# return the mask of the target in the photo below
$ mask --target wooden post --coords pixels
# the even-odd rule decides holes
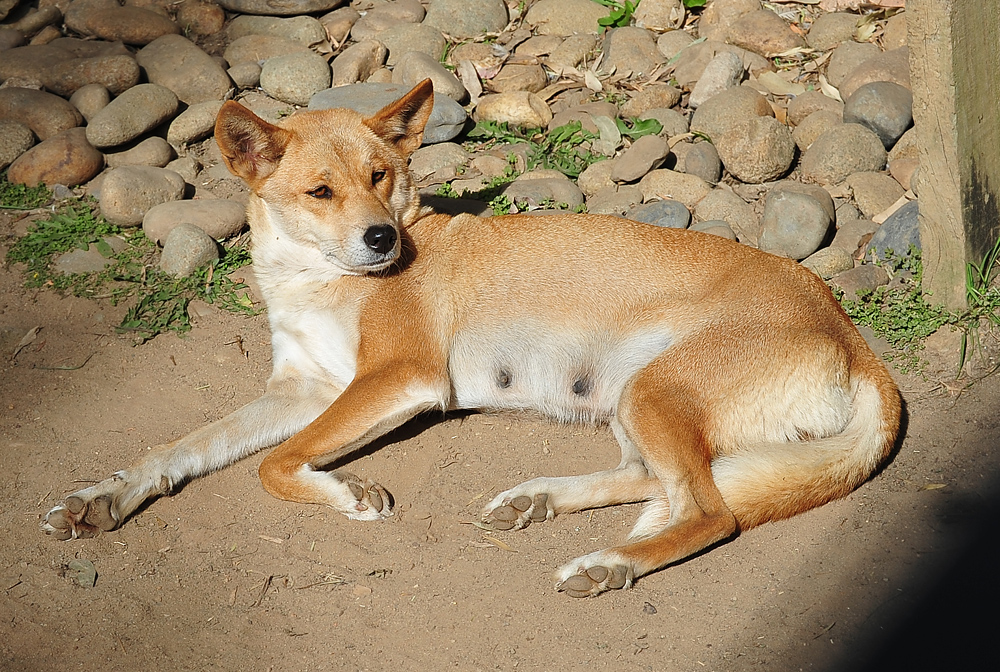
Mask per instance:
[[[977,0],[908,0],[906,10],[914,107],[914,121],[919,147],[919,172],[915,187],[919,200],[921,241],[924,269],[923,289],[933,294],[932,300],[953,309],[965,308],[965,264],[979,263],[1000,236],[1000,72],[1000,3]]]

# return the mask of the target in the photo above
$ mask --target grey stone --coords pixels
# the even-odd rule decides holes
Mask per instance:
[[[675,87],[664,84],[653,84],[646,87],[641,91],[634,94],[621,108],[622,115],[626,117],[640,117],[649,110],[659,108],[672,108],[680,102],[682,92]]]
[[[4,169],[35,144],[35,138],[30,128],[26,125],[18,121],[10,119],[0,119],[0,170]]]
[[[635,141],[617,160],[611,174],[611,179],[615,182],[634,182],[662,164],[670,151],[666,141],[658,135],[646,135]]]
[[[603,189],[616,186],[611,177],[617,159],[604,159],[591,164],[583,171],[579,175],[577,179],[577,184],[584,194],[589,197],[594,195]]]
[[[550,110],[546,102],[535,94],[527,91],[513,91],[504,93],[488,95],[481,98],[475,112],[476,121],[486,120],[499,122],[525,128],[546,128],[553,118]]]
[[[771,190],[765,200],[759,248],[764,251],[799,260],[806,258],[817,250],[825,239],[830,229],[831,221],[829,215],[822,205],[811,196],[786,190]]]
[[[101,84],[90,84],[82,86],[70,97],[69,102],[78,109],[84,118],[88,121],[101,110],[110,102],[111,98],[110,92]]]
[[[878,54],[858,65],[839,86],[841,96],[845,101],[862,85],[874,82],[891,82],[910,89],[909,52],[907,46]]]
[[[792,31],[788,24],[771,10],[761,9],[742,15],[732,23],[727,33],[727,42],[767,58],[771,58],[795,48],[806,46],[802,37]]]
[[[874,233],[877,228],[876,224],[870,220],[845,217],[838,209],[837,222],[837,232],[830,244],[831,247],[838,247],[853,255],[858,251],[862,240]]]
[[[593,35],[584,34],[566,36],[561,45],[551,52],[546,63],[553,71],[560,72],[567,68],[575,68],[596,45],[597,41]]]
[[[864,264],[834,276],[830,284],[843,291],[847,300],[857,300],[861,294],[873,291],[878,287],[887,284],[889,279],[885,270],[879,266],[871,264]]]
[[[895,258],[900,259],[909,257],[911,246],[920,249],[921,245],[918,218],[919,210],[918,201],[914,200],[903,206],[884,221],[872,237],[868,247],[870,255],[884,260],[890,256],[890,251]]]
[[[913,122],[912,106],[913,102],[913,95],[907,88],[891,82],[880,81],[861,85],[855,91],[845,102],[843,117],[844,123],[858,123],[872,130],[880,139],[887,150],[891,149]]]
[[[333,42],[339,45],[344,43],[349,35],[354,25],[361,17],[360,13],[352,7],[342,7],[323,16],[319,19],[325,30]]]
[[[11,87],[13,88],[0,88],[0,117],[17,121],[29,127],[39,140],[43,141],[66,130],[79,126],[84,120],[79,111],[67,101],[51,93],[23,88]]]
[[[741,242],[753,246],[758,244],[760,233],[760,223],[754,208],[731,190],[725,187],[719,187],[714,189],[697,204],[694,211],[696,218],[702,221],[725,221]]]
[[[688,122],[685,116],[675,109],[657,108],[651,108],[638,115],[639,120],[655,119],[661,124],[662,128],[660,132],[661,136],[668,138],[684,134],[688,132]]]
[[[100,251],[97,244],[89,244],[86,250],[76,249],[58,256],[53,263],[54,270],[65,275],[100,272],[112,262],[114,254],[122,252],[128,245],[124,240],[116,236],[107,236],[102,239],[110,250],[110,255],[106,257]]]
[[[456,143],[443,142],[438,144],[424,146],[416,150],[410,157],[410,171],[415,180],[420,182],[435,173],[445,168],[461,166],[468,163],[470,156],[468,152]],[[502,162],[506,167],[506,162],[501,159],[496,159]],[[495,157],[482,157],[486,158],[497,158]]]
[[[829,279],[839,274],[854,268],[854,259],[848,251],[839,247],[826,247],[818,250],[800,263],[804,266],[825,280]]]
[[[264,62],[260,77],[260,87],[273,98],[295,105],[308,105],[313,95],[330,87],[331,81],[331,68],[324,57],[312,51],[306,51],[271,58]]]
[[[226,72],[236,86],[241,89],[249,89],[256,88],[259,84],[262,68],[258,63],[251,61],[248,61],[231,66]]]
[[[847,178],[846,184],[851,189],[854,199],[864,216],[868,218],[873,218],[897,202],[905,194],[902,186],[894,179],[885,173],[871,172],[863,172],[853,174]]]
[[[174,157],[174,152],[169,143],[162,138],[154,136],[143,140],[126,149],[105,155],[106,163],[109,168],[116,168],[124,166],[141,165],[160,167],[166,166]]]
[[[689,33],[682,30],[672,30],[664,33],[657,38],[657,47],[663,57],[669,61],[679,54],[682,50],[691,45],[696,39]]]
[[[609,14],[609,9],[589,0],[540,0],[531,6],[525,16],[525,22],[536,28],[537,34],[544,35],[570,36],[576,34],[597,34],[601,28],[597,21]]]
[[[762,9],[760,0],[713,0],[703,9],[699,24],[699,36],[711,40],[723,41],[727,38],[730,27],[742,16],[751,12]]]
[[[128,166],[109,171],[104,178],[100,191],[99,203],[102,215],[111,223],[121,226],[138,226],[149,209],[158,204],[183,198],[187,184],[182,177],[172,171],[161,168],[141,166]]]
[[[103,8],[93,8],[85,12],[81,12],[79,16],[83,17],[82,25],[78,23],[71,27],[79,33],[100,38],[109,42],[122,42],[129,45],[139,46],[146,45],[164,35],[180,33],[180,27],[164,15],[140,7],[130,6],[118,6],[114,4]],[[69,10],[66,15],[67,26],[71,23],[73,15]]]
[[[634,206],[642,201],[641,191],[633,185],[622,185],[618,187],[605,187],[586,200],[587,213],[619,216],[623,216]]]
[[[632,209],[628,214],[629,219],[661,227],[683,229],[687,228],[691,222],[691,214],[687,207],[678,201],[670,199],[665,199],[644,204]]]
[[[740,125],[721,134],[714,138],[714,144],[727,170],[744,183],[761,183],[776,179],[789,171],[796,155],[796,146],[789,129],[771,116],[752,117]]]
[[[309,110],[336,108],[349,108],[367,116],[373,115],[382,108],[398,99],[410,90],[409,87],[393,84],[360,83],[319,92],[309,100]],[[463,108],[452,99],[442,96],[435,96],[434,106],[423,137],[424,144],[431,144],[450,140],[459,134],[468,119]]]
[[[286,18],[279,18],[268,16],[241,15],[234,18],[227,27],[226,32],[229,42],[248,35],[272,35],[300,43],[305,46],[316,44],[327,39],[326,33],[321,22],[317,19],[310,16],[297,16]]]
[[[788,122],[796,126],[813,113],[822,110],[828,111],[842,117],[844,105],[841,101],[831,98],[816,90],[810,90],[793,98],[788,104],[787,113]]]
[[[503,66],[496,76],[490,80],[491,89],[499,93],[511,91],[529,91],[535,93],[539,92],[548,85],[548,79],[544,70],[540,65],[530,64],[508,64]]]
[[[636,26],[658,32],[681,28],[684,22],[685,14],[684,6],[681,0],[644,0],[638,3],[633,16]]]
[[[150,43],[136,54],[136,60],[144,70],[149,81],[172,90],[179,100],[189,105],[201,102],[224,99],[232,85],[228,75],[220,64],[191,41],[181,35],[166,35]]]
[[[186,223],[179,223],[170,233],[164,243],[159,264],[161,270],[175,277],[186,277],[192,274],[198,269],[219,258],[218,246],[214,239],[195,225]]]
[[[246,221],[244,205],[238,201],[222,199],[197,199],[170,201],[155,205],[146,212],[142,220],[143,232],[151,239],[163,245],[172,230],[180,223],[193,224],[216,240],[225,240],[241,230],[244,226]]]
[[[744,69],[742,59],[732,52],[722,52],[710,61],[691,93],[689,100],[689,106],[694,110],[711,97],[740,84],[744,74]]]
[[[130,141],[151,130],[174,116],[178,108],[178,98],[169,88],[151,83],[138,85],[121,94],[93,117],[87,127],[86,132],[88,141],[97,148],[111,147]]]
[[[631,72],[634,76],[650,75],[664,60],[657,48],[651,33],[645,29],[628,26],[614,29],[608,32],[603,43],[604,57],[601,67],[604,71],[610,72],[613,67],[616,73]]]
[[[826,51],[834,48],[843,42],[849,41],[853,39],[857,30],[860,18],[857,14],[842,12],[821,13],[810,27],[806,36],[806,41],[811,48],[820,51]]]
[[[732,241],[738,240],[736,234],[732,229],[727,222],[719,220],[709,220],[696,223],[690,227],[690,230],[722,237]]]
[[[249,62],[254,62],[260,64],[271,58],[284,55],[309,51],[308,47],[289,39],[270,35],[247,35],[232,41],[223,52],[224,60],[231,66]]]
[[[499,33],[506,27],[509,19],[506,4],[501,0],[431,0],[423,23],[435,27],[457,39],[463,39],[480,37],[484,33]]]
[[[124,55],[111,55],[79,59],[72,59],[53,66],[42,72],[42,80],[47,89],[63,97],[68,97],[85,85],[101,84],[114,95],[118,95],[140,82],[140,67],[134,58]]]
[[[719,137],[744,126],[748,119],[763,116],[773,117],[774,113],[766,99],[757,91],[747,86],[739,86],[721,92],[703,103],[691,118],[690,127],[691,131],[706,134],[713,142]]]
[[[858,124],[841,124],[830,129],[817,138],[803,155],[800,166],[804,179],[822,184],[838,184],[854,173],[879,171],[886,165],[887,153],[881,141],[872,131]]]
[[[167,141],[174,146],[182,146],[205,138],[213,134],[215,121],[223,103],[219,101],[206,101],[191,105],[171,122],[167,132]]]
[[[412,87],[428,77],[432,80],[435,95],[443,95],[461,103],[468,97],[468,93],[463,85],[454,74],[445,68],[439,60],[421,52],[410,52],[398,63],[393,71],[393,82]]]
[[[415,51],[423,52],[436,59],[440,59],[445,51],[447,43],[441,31],[431,25],[404,23],[386,30],[379,34],[378,39],[388,48],[387,64],[392,66],[398,63],[400,58],[405,54]]]
[[[271,16],[289,16],[315,13],[328,11],[344,3],[345,0],[216,0],[217,4],[230,11],[240,14],[249,14]]]
[[[699,177],[711,184],[716,184],[720,180],[722,171],[722,161],[714,145],[709,142],[699,142],[694,144],[687,153],[684,160],[683,172]]]
[[[503,193],[518,205],[519,210],[532,209],[549,204],[564,204],[567,208],[572,210],[584,203],[584,197],[578,186],[566,178],[543,178],[541,179],[518,179],[503,189]]]
[[[870,59],[879,57],[881,53],[877,45],[869,42],[861,43],[848,41],[841,44],[833,50],[827,66],[827,78],[830,84],[836,87],[840,86],[854,70]]]
[[[792,136],[799,150],[803,152],[809,148],[822,134],[843,122],[840,114],[826,110],[818,110],[807,117],[793,129]]]
[[[331,64],[332,74],[332,86],[337,87],[365,81],[383,65],[387,57],[388,51],[385,46],[377,40],[367,40],[358,42],[350,46],[334,59]]]
[[[667,169],[658,169],[650,172],[640,180],[639,187],[642,191],[645,202],[660,199],[672,199],[682,202],[687,208],[692,208],[712,190],[711,186],[699,177],[678,172]]]

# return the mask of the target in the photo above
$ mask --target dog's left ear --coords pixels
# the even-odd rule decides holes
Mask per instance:
[[[404,156],[408,156],[422,144],[423,131],[433,109],[433,86],[430,79],[425,79],[400,99],[382,109],[363,123],[382,138],[396,146]]]

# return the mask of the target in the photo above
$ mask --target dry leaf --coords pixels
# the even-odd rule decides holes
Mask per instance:
[[[948,484],[940,483],[932,483],[924,485],[920,489],[921,491],[930,490],[935,490],[944,488]]]
[[[587,70],[584,74],[584,80],[587,88],[599,94],[603,90],[603,86],[593,70]]]
[[[492,544],[503,550],[510,552],[518,552],[510,546],[504,542],[500,540],[493,537],[488,536],[484,536],[483,539]]]
[[[36,326],[29,330],[14,349],[9,359],[13,361],[22,350],[36,340],[37,335],[41,328],[41,326]]]
[[[819,79],[820,89],[824,95],[840,102],[844,102],[840,94],[839,90],[831,85],[823,74],[819,74]]]

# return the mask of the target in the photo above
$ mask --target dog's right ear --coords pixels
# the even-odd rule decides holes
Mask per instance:
[[[284,153],[291,136],[286,130],[262,120],[245,107],[233,101],[226,101],[222,107],[217,117],[215,128],[215,137],[226,165],[233,174],[242,178],[252,187],[272,173],[277,166]]]

